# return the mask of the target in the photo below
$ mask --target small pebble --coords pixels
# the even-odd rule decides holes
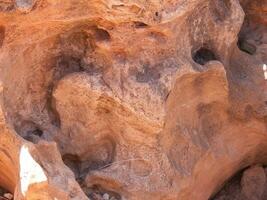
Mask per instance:
[[[109,194],[105,193],[103,196],[103,199],[105,200],[109,200]]]

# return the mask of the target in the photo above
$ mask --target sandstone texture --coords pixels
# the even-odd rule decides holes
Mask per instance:
[[[267,162],[267,0],[0,0],[0,186],[4,192],[0,199],[29,200],[213,200],[267,200],[266,166]]]

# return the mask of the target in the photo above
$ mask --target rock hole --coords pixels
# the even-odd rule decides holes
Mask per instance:
[[[156,11],[154,15],[154,21],[159,22],[161,21],[162,17],[161,13],[157,11]]]
[[[205,65],[208,62],[213,60],[217,60],[217,59],[214,53],[210,50],[206,48],[203,47],[199,49],[193,54],[193,60],[197,63],[201,65]]]
[[[257,49],[255,45],[244,39],[240,38],[239,39],[237,44],[240,50],[247,53],[251,55],[254,55],[256,53]]]
[[[66,154],[62,156],[62,159],[65,164],[66,165],[72,170],[75,175],[75,178],[78,179],[80,178],[80,168],[81,162],[80,158],[76,155],[70,154]]]
[[[108,41],[112,38],[111,37],[108,31],[105,30],[100,28],[95,28],[94,32],[94,36],[96,40],[101,42],[102,41]]]
[[[121,200],[122,198],[120,194],[114,191],[110,190],[108,190],[104,188],[100,185],[93,185],[93,186],[85,188],[84,189],[85,194],[92,200]]]
[[[22,137],[26,140],[27,140],[34,143],[38,143],[39,139],[40,140],[44,133],[43,132],[39,126],[33,122],[29,121],[22,121],[19,126],[15,127],[16,132]]]
[[[34,135],[41,137],[43,135],[43,131],[39,129],[35,129],[32,133]]]
[[[134,23],[134,27],[138,29],[139,28],[145,28],[149,26],[145,23],[143,22],[137,21],[135,22]]]
[[[54,78],[56,81],[60,79],[68,74],[76,72],[79,72],[84,71],[84,70],[81,65],[81,60],[80,58],[66,55],[61,55],[57,60],[56,68],[54,74]]]
[[[43,135],[43,131],[37,128],[36,129],[28,132],[26,136],[22,137],[25,139],[31,142],[37,144],[35,143],[39,143],[38,142],[42,136]]]
[[[7,190],[2,187],[0,187],[0,200],[13,200],[13,195]]]
[[[4,42],[5,36],[5,27],[4,26],[0,26],[0,46],[1,48]]]

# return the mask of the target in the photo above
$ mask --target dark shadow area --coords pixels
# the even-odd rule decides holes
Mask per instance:
[[[13,194],[12,194],[7,190],[0,186],[0,200],[13,200]]]
[[[201,65],[205,65],[208,62],[214,60],[218,60],[215,55],[212,51],[206,48],[203,47],[199,49],[195,52],[194,52],[192,56],[194,61],[199,64]]]
[[[238,47],[241,51],[245,52],[251,55],[254,55],[256,53],[257,49],[257,47],[253,44],[245,40],[246,39],[239,38],[238,43],[237,42]]]
[[[66,165],[72,170],[74,174],[76,179],[79,179],[80,177],[80,168],[81,162],[80,158],[76,155],[71,154],[67,154],[62,156],[62,159],[65,164]]]
[[[40,140],[44,133],[42,129],[35,123],[31,121],[22,121],[20,125],[17,127],[15,127],[16,132],[22,137],[26,140],[36,144]]]
[[[238,197],[240,197],[241,190],[241,186],[240,184],[242,176],[242,172],[238,172],[238,173],[234,175],[231,179],[227,181],[221,190],[212,198],[209,200],[242,200]]]
[[[138,21],[134,21],[136,22],[132,22],[134,23],[134,27],[138,29],[141,28],[147,28],[148,26],[146,23]]]
[[[43,135],[43,131],[37,128],[36,129],[29,131],[26,136],[23,136],[23,138],[31,142],[36,144],[40,140],[42,135]]]
[[[99,42],[104,41],[108,41],[112,38],[111,37],[108,31],[100,28],[95,28],[94,31],[94,39],[95,37],[96,41],[101,41]]]

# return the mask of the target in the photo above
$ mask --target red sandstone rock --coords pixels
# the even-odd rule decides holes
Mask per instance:
[[[0,131],[0,185],[13,193],[15,200],[71,200],[79,200],[88,199],[91,194],[109,195],[110,199],[144,200],[206,200],[213,197],[222,187],[225,182],[237,172],[251,165],[258,164],[266,164],[267,142],[266,126],[267,118],[267,85],[264,66],[267,62],[266,0],[127,0],[0,0],[0,92],[1,98]],[[242,193],[248,197],[264,195],[262,187],[256,188],[250,177],[257,177],[256,184],[263,186],[263,175],[255,169],[250,169],[244,173],[242,181]]]

